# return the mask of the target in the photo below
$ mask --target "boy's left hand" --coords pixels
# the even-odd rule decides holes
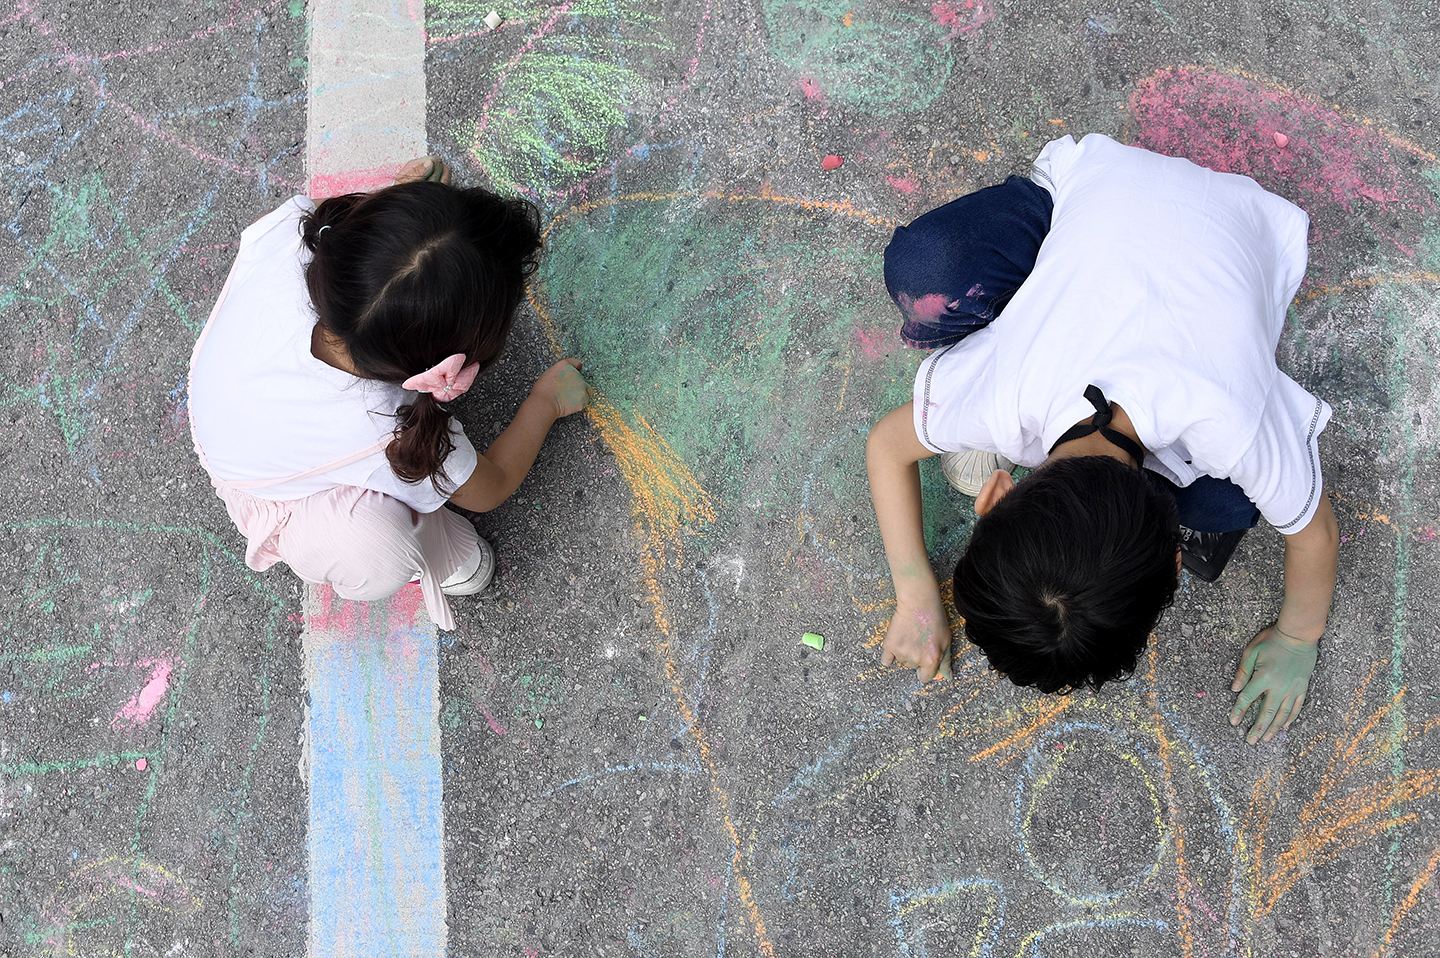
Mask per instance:
[[[1258,717],[1246,737],[1248,743],[1254,744],[1261,740],[1268,742],[1279,732],[1289,727],[1299,715],[1318,657],[1318,642],[1296,641],[1280,635],[1273,625],[1261,631],[1246,648],[1232,685],[1232,690],[1240,693],[1230,715],[1231,725],[1238,725],[1249,707],[1264,696]]]

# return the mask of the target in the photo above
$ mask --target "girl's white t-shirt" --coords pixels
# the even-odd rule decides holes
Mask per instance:
[[[191,365],[188,405],[197,440],[217,477],[234,483],[296,475],[356,453],[392,435],[395,409],[416,397],[396,385],[359,379],[312,356],[310,339],[316,319],[303,276],[311,255],[300,240],[299,221],[315,207],[308,197],[296,196],[243,231],[224,300],[212,316],[205,341]],[[398,478],[381,450],[363,459],[312,477],[246,491],[264,500],[296,500],[344,484],[374,490],[401,500],[420,512],[433,512],[449,498],[427,479],[411,484]],[[449,493],[469,478],[477,464],[477,453],[454,417],[449,425],[455,448],[444,463]]]
[[[1308,215],[1247,177],[1210,171],[1189,162],[1121,144],[1095,133],[1077,143],[1069,136],[1048,143],[1031,174],[1055,199],[1052,222],[1033,271],[994,323],[923,361],[914,385],[914,425],[921,442],[933,452],[976,449],[999,453],[1023,466],[1038,466],[1065,430],[1094,414],[1083,393],[1092,382],[1127,412],[1149,454],[1145,466],[1186,487],[1203,473],[1237,483],[1278,530],[1291,535],[1306,526],[1319,503],[1322,487],[1317,438],[1331,417],[1331,408],[1278,370],[1274,357],[1285,316],[1306,269]]]

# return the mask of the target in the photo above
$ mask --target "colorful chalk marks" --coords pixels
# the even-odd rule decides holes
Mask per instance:
[[[498,187],[532,194],[563,191],[578,179],[597,170],[611,151],[613,135],[627,123],[631,109],[657,109],[654,82],[635,69],[636,61],[647,63],[672,57],[675,47],[659,28],[661,20],[638,0],[567,0],[559,5],[537,2],[506,9],[504,29],[486,37],[487,45],[503,44],[507,55],[495,56],[499,66],[486,78],[490,86],[477,118],[461,123],[453,135],[468,148],[472,160]],[[432,35],[484,30],[483,19],[492,6],[452,0],[430,5]]]
[[[872,1],[855,4],[844,0],[765,0],[762,7],[769,36],[768,52],[797,76],[797,83],[810,99],[824,99],[878,114],[919,111],[930,105],[944,88],[954,70],[949,41],[988,19],[982,4],[971,2],[959,6],[937,1],[932,9]]]
[[[1268,189],[1286,196],[1312,214],[1325,207],[1337,207],[1347,213],[1407,209],[1429,213],[1435,209],[1435,199],[1421,174],[1420,163],[1433,164],[1435,157],[1417,145],[1388,132],[1369,121],[1352,117],[1308,95],[1244,74],[1196,66],[1164,68],[1138,83],[1129,100],[1129,112],[1136,127],[1135,145],[1188,159],[1213,170],[1250,175]]]
[[[5,910],[5,922],[23,954],[126,954],[146,941],[192,937],[197,926],[230,929],[224,941],[236,949],[250,922],[245,903],[261,897],[282,912],[293,899],[295,861],[276,848],[257,853],[261,832],[270,835],[297,788],[276,780],[291,772],[296,755],[276,756],[271,717],[295,711],[276,701],[275,687],[285,682],[285,600],[268,581],[253,575],[217,536],[200,529],[119,523],[34,520],[0,527],[0,542],[7,554],[22,558],[23,574],[6,600],[0,638],[0,727],[5,748],[0,756],[0,816],[49,825],[48,840],[26,849],[21,870],[5,865],[6,880],[39,878]],[[255,640],[241,649],[217,641],[242,615],[253,624]],[[177,832],[191,837],[178,862],[170,837]],[[255,801],[258,781],[266,781],[266,801]]]

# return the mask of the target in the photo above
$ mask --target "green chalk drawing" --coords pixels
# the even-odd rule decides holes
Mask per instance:
[[[941,93],[952,74],[953,62],[947,29],[929,17],[930,5],[915,5],[914,13],[903,5],[882,3],[877,0],[766,0],[762,5],[770,38],[769,53],[798,75],[809,96],[823,96],[845,105],[880,114],[922,111]]]
[[[303,0],[290,0],[287,6],[289,17],[297,19],[304,15],[304,9],[305,5]]]
[[[532,723],[538,729],[543,727],[545,714],[565,701],[567,696],[565,676],[561,670],[554,666],[532,663],[529,667],[532,671],[523,672],[518,679],[519,692],[514,714]]]
[[[805,509],[824,520],[811,534],[823,538],[852,515],[870,515],[863,437],[878,415],[909,400],[919,352],[899,347],[893,309],[881,281],[881,253],[891,227],[860,216],[755,197],[733,200],[648,195],[605,202],[554,226],[538,280],[540,307],[566,331],[561,348],[586,362],[586,373],[609,404],[654,428],[720,505],[721,535],[761,511]],[[961,501],[931,484],[927,504],[932,546],[941,545],[940,528],[956,532],[968,528]],[[883,570],[883,556],[865,559]]]
[[[36,195],[30,203],[49,203],[49,228],[7,287],[0,288],[0,315],[13,345],[7,383],[0,391],[0,408],[34,404],[54,416],[71,457],[77,461],[94,456],[87,444],[96,426],[95,396],[103,381],[130,352],[119,348],[131,332],[125,318],[134,312],[135,277],[157,295],[169,316],[147,311],[146,322],[156,324],[174,321],[196,335],[199,330],[186,303],[170,285],[161,261],[168,256],[177,237],[195,226],[180,215],[137,229],[122,207],[113,200],[97,172],[77,177],[78,184],[49,184],[46,199]]]
[[[478,119],[463,121],[452,132],[497,187],[533,193],[560,192],[599,167],[611,149],[612,135],[626,124],[628,111],[649,91],[649,83],[627,63],[647,63],[675,48],[658,29],[662,19],[649,13],[638,0],[580,0],[566,4],[531,3],[502,9],[508,36],[530,33],[536,38],[483,82],[491,88]],[[443,0],[429,5],[431,35],[483,30],[482,19],[492,8],[487,4]]]

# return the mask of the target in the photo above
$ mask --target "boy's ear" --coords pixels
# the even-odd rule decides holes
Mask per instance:
[[[974,507],[977,514],[983,517],[1011,491],[1015,488],[1016,483],[1010,472],[997,469],[985,483],[975,501]]]

